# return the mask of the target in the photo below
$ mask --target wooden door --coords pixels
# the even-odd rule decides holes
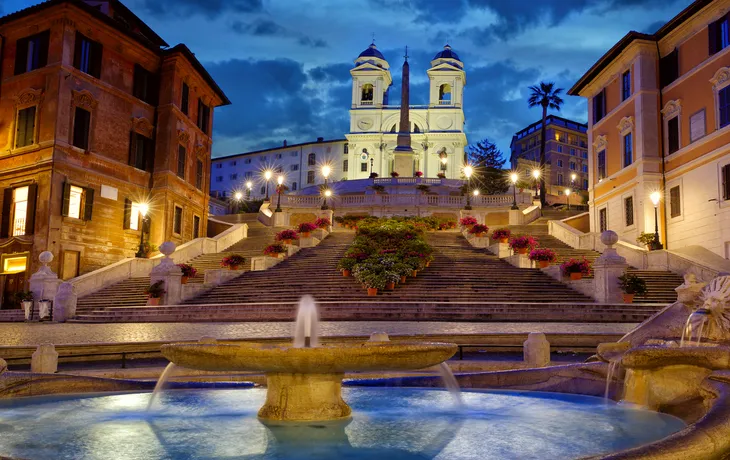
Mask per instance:
[[[16,299],[16,293],[24,290],[25,278],[25,272],[18,273],[2,275],[5,277],[2,306],[3,309],[11,309],[20,308],[20,304]]]

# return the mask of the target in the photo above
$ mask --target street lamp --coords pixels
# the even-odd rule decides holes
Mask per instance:
[[[149,208],[148,204],[142,203],[139,207],[139,213],[141,217],[140,222],[140,243],[138,251],[135,256],[138,258],[146,258],[147,254],[144,244],[144,238],[145,226],[149,223],[149,218],[147,215]]]
[[[445,156],[440,158],[442,174],[445,176],[446,172],[448,159]]]
[[[247,199],[250,199],[252,187],[253,185],[251,181],[247,181],[245,185],[246,185],[247,191]]]
[[[540,177],[541,174],[539,169],[535,169],[532,171],[532,175],[535,180],[535,197],[537,198],[539,197],[538,186],[539,181]]]
[[[278,193],[277,206],[274,212],[282,212],[281,205],[280,207],[281,201],[281,194],[283,187],[284,177],[283,175],[279,175],[277,179],[277,185],[278,183],[277,192]]]
[[[570,210],[570,198],[571,190],[570,188],[566,188],[564,193],[567,197],[567,209]]]
[[[467,165],[466,167],[465,165],[463,172],[467,179],[466,203],[466,204],[464,208],[466,210],[471,210],[472,208],[470,198],[470,179],[473,173],[473,167],[469,165]]]
[[[239,191],[234,194],[234,198],[237,203],[237,211],[240,211],[241,209],[241,200],[242,202],[243,194]]]
[[[328,189],[327,188],[324,192],[324,197],[323,204],[321,207],[322,210],[326,210],[330,208],[329,207],[327,203],[327,199],[332,196],[332,191]]]
[[[266,179],[266,198],[264,198],[264,201],[269,201],[269,182],[274,174],[270,169],[267,169],[264,173],[264,179]]]
[[[655,250],[663,249],[663,245],[661,244],[659,235],[658,226],[658,205],[660,201],[661,197],[660,192],[656,191],[650,194],[650,198],[654,206],[655,216],[655,232],[653,245],[652,245]]]
[[[517,210],[520,208],[517,206],[516,199],[516,184],[519,178],[518,174],[514,172],[510,174],[510,181],[512,182],[513,190],[513,204],[511,208],[513,210]]]

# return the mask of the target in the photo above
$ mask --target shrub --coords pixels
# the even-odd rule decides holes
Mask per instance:
[[[399,175],[396,171],[394,171],[390,173],[391,177],[395,178],[400,176]]]
[[[542,248],[538,249],[533,249],[528,256],[530,260],[534,261],[553,262],[557,259],[556,253],[552,250],[547,248]]]
[[[177,264],[177,266],[181,269],[182,273],[182,275],[191,278],[196,276],[197,272],[197,270],[192,266],[188,264]]]
[[[461,218],[459,221],[459,225],[463,227],[465,226],[476,225],[478,222],[476,218],[472,216],[468,216]]]
[[[159,298],[166,293],[163,287],[164,281],[160,280],[147,287],[144,292],[147,295],[152,298]]]
[[[478,234],[487,233],[489,229],[487,225],[481,224],[477,224],[472,226],[472,227],[469,231],[470,234]]]
[[[429,193],[430,191],[430,186],[423,184],[419,184],[416,186],[416,190],[423,193]]]
[[[443,173],[438,173],[437,176],[438,178],[445,179],[446,177],[447,176]]]
[[[496,239],[497,240],[506,238],[510,238],[511,234],[511,230],[506,228],[500,228],[502,229],[497,229],[493,231],[492,235],[492,239]]]
[[[591,272],[591,264],[588,260],[584,258],[580,260],[572,258],[567,261],[563,262],[560,266],[561,272],[564,276],[570,275],[572,273],[581,273],[584,275],[589,275]]]
[[[520,236],[512,239],[509,243],[509,247],[513,249],[523,249],[527,248],[531,249],[538,246],[538,240],[531,236]]]
[[[622,275],[618,277],[619,286],[624,293],[629,294],[634,294],[642,296],[646,295],[647,291],[646,285],[646,281],[633,274],[627,272]]]
[[[298,225],[297,230],[300,233],[307,233],[313,231],[317,229],[317,226],[312,223],[306,222]]]
[[[331,222],[327,217],[317,218],[314,224],[317,228],[324,229],[329,228],[332,224]]]
[[[283,245],[280,243],[275,243],[266,247],[263,251],[264,255],[276,255],[284,253],[287,253],[287,248]]]
[[[276,234],[275,239],[277,241],[293,240],[297,240],[299,237],[297,232],[293,230],[289,229],[288,229],[280,231]]]
[[[655,243],[655,234],[653,233],[646,233],[642,232],[636,240],[638,244],[642,245],[651,246]]]
[[[239,266],[245,263],[245,259],[242,255],[234,254],[223,258],[221,262],[221,266],[224,267]]]
[[[18,302],[27,301],[32,301],[34,297],[33,292],[31,291],[20,291],[15,294],[16,299]]]

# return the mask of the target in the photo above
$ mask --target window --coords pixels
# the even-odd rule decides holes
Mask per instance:
[[[314,171],[308,171],[307,176],[307,182],[308,184],[312,184],[314,183],[315,175]]]
[[[679,63],[678,50],[676,47],[672,52],[660,59],[660,85],[662,89],[675,81],[679,76]]]
[[[238,178],[238,174],[236,173],[232,174],[231,173],[229,177],[230,179],[231,180],[236,180]]]
[[[185,180],[186,156],[186,148],[181,145],[178,146],[177,165],[177,176]]]
[[[89,146],[89,137],[91,113],[88,111],[79,107],[75,107],[73,137],[73,145],[84,150],[88,150]]]
[[[599,210],[599,231],[602,233],[606,231],[607,229],[607,208],[603,208]]]
[[[296,191],[297,189],[297,182],[293,182],[292,185],[292,191]]]
[[[0,237],[5,238],[12,236],[32,235],[34,231],[34,225],[37,191],[37,184],[31,184],[31,185],[14,188],[6,188],[3,193],[2,218],[2,228],[0,232]]]
[[[597,153],[597,169],[598,177],[599,181],[604,178],[606,177],[606,167],[605,150],[603,150]]]
[[[361,163],[361,172],[366,172],[368,171],[368,167],[367,163],[363,163],[365,162]]]
[[[586,164],[582,165],[581,170],[584,173],[588,173],[588,165],[584,165]]]
[[[135,132],[131,132],[130,147],[129,164],[140,170],[144,170],[148,172],[152,172],[154,160],[154,143],[151,139]]]
[[[216,166],[215,164],[216,169],[221,169],[222,167],[222,163],[216,163]]]
[[[557,176],[557,179],[558,185],[563,185],[564,181],[563,176],[564,175],[559,173]]]
[[[293,164],[290,166],[290,170],[293,171],[298,171],[299,169],[299,165],[297,164]]]
[[[588,180],[589,179],[584,179],[583,182],[583,189],[587,190],[589,185]]]
[[[440,104],[446,104],[448,105],[451,101],[451,87],[449,84],[445,83],[446,84],[442,84],[439,88],[439,100]]]
[[[605,89],[604,89],[593,98],[593,123],[595,124],[599,122],[606,114],[606,104]]]
[[[47,30],[38,34],[20,39],[16,41],[16,52],[14,74],[17,75],[47,66],[48,50],[49,46],[50,30]]]
[[[244,175],[244,177],[246,180],[250,180],[253,176],[253,173],[251,172],[246,172]]]
[[[282,173],[283,170],[281,166],[277,166],[274,171],[277,173]]]
[[[101,71],[101,65],[103,48],[101,44],[92,40],[77,32],[76,36],[74,60],[74,67],[85,73],[100,79]]]
[[[316,154],[314,153],[310,153],[308,156],[308,166],[315,166],[316,164]]]
[[[348,172],[349,170],[349,160],[344,160],[343,162],[343,166],[342,168],[343,172]]]
[[[182,213],[183,211],[181,207],[175,205],[174,209],[173,230],[173,234],[181,235],[182,231]]]
[[[344,154],[348,154],[349,152],[349,144],[347,143],[345,143],[343,147],[343,152]],[[296,153],[295,151],[294,153]]]
[[[244,164],[251,164],[252,161],[251,158],[246,158],[248,159],[244,159]]]
[[[709,49],[709,54],[713,55],[723,49],[730,45],[730,40],[728,20],[728,16],[727,15],[708,25]]]
[[[199,238],[200,232],[200,217],[198,216],[193,216],[193,239],[198,238]]]
[[[276,154],[275,157],[276,159],[280,159],[282,158],[282,154],[278,153],[280,154]]]
[[[363,85],[361,93],[361,105],[372,105],[374,94],[374,88],[372,84],[366,83],[368,84]]]
[[[230,164],[232,166],[237,166],[237,161],[233,160],[235,161],[231,161]]]
[[[197,160],[196,179],[196,188],[200,190],[202,190],[203,186],[204,172],[204,166],[203,161],[199,160]]]
[[[634,216],[633,199],[631,196],[624,199],[625,221],[625,226],[628,227],[634,225]]]
[[[630,166],[633,162],[632,141],[632,133],[627,133],[623,138],[623,155],[624,167]]]
[[[557,152],[561,153],[563,152],[563,148],[562,145],[557,145],[557,149],[556,147]]]
[[[577,169],[576,164],[575,162],[571,161],[570,164],[570,170],[576,171],[575,170]]]
[[[298,156],[298,152],[296,151],[294,151],[290,153],[291,158],[292,157],[296,157]]]
[[[557,162],[557,166],[559,167],[563,167],[563,161],[562,159],[558,159]]]
[[[216,182],[222,182],[223,180],[223,176],[216,176]]]
[[[629,69],[623,73],[622,78],[622,101],[623,101],[629,98],[631,94],[631,73]]]
[[[673,218],[681,216],[681,206],[680,189],[679,185],[674,187],[670,188],[670,214],[671,218]]]
[[[16,140],[15,147],[18,148],[32,145],[35,141],[35,127],[36,105],[19,110],[17,114]]]
[[[586,151],[582,151],[581,154],[581,158],[586,159],[588,158],[588,152]]]
[[[678,116],[668,120],[667,125],[668,147],[668,153],[671,154],[679,150],[679,118]]]
[[[129,199],[125,199],[124,220],[124,229],[140,230],[143,220],[141,213],[142,208],[142,204],[137,202],[133,202]]]
[[[722,166],[722,200],[730,200],[730,164]]]
[[[565,142],[565,134],[561,132],[557,131],[555,133],[555,139],[560,142]]]
[[[262,186],[260,190],[260,194],[263,195],[266,191],[266,187],[264,186]]]
[[[76,186],[66,182],[63,187],[62,212],[62,216],[85,220],[91,220],[92,216],[94,191],[92,188],[85,188]]]
[[[157,94],[156,83],[154,74],[135,63],[134,70],[133,95],[139,99],[152,105],[156,105],[157,101]]]
[[[183,114],[188,115],[189,111],[189,86],[184,82],[182,83],[181,100],[181,110]]]
[[[719,122],[719,127],[721,128],[727,126],[730,122],[730,85],[718,91],[718,100]]]
[[[206,135],[209,134],[210,107],[204,104],[200,98],[198,101],[198,111],[197,124],[198,128],[202,130]]]
[[[575,156],[576,154],[576,152],[574,148],[571,148],[570,150],[570,154],[571,156]]]

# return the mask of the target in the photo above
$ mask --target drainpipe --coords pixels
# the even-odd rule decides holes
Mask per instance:
[[[668,249],[668,226],[666,204],[666,172],[664,142],[664,126],[663,115],[660,113],[663,108],[663,95],[661,85],[661,67],[659,63],[661,58],[658,42],[656,40],[656,46],[658,59],[657,64],[657,75],[660,88],[659,87],[660,133],[658,144],[660,149],[661,161],[662,193],[663,197],[663,214],[662,212],[664,231],[664,249]]]

